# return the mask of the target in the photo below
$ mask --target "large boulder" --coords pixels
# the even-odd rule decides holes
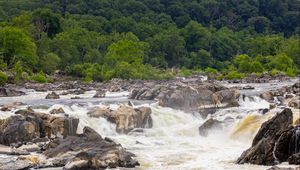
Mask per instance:
[[[25,95],[25,92],[21,91],[8,88],[2,87],[0,87],[0,97],[9,97],[18,96]]]
[[[293,107],[297,109],[300,109],[300,96],[296,96],[294,97],[288,102],[288,106],[291,107]]]
[[[291,110],[287,108],[282,111],[282,112],[277,114],[272,118],[264,123],[262,125],[260,129],[253,140],[252,145],[248,150],[244,151],[237,161],[237,163],[243,164],[244,163],[249,163],[261,165],[273,165],[282,162],[286,161],[292,155],[296,153],[300,152],[300,143],[298,140],[300,136],[299,130],[300,126],[293,127],[292,125],[293,115]]]
[[[116,131],[119,133],[128,133],[134,129],[137,128],[151,128],[153,123],[152,122],[151,114],[152,112],[150,108],[148,107],[144,107],[134,108],[129,106],[125,106],[121,105],[117,110],[113,111],[111,110],[107,107],[102,107],[96,108],[92,110],[87,113],[90,117],[95,117],[97,118],[102,117],[115,124],[116,124]]]
[[[151,109],[149,108],[143,107],[135,109],[131,107],[127,106],[120,106],[117,110],[112,112],[109,119],[107,120],[109,120],[116,124],[116,128],[117,132],[122,133],[127,133],[136,128],[151,128],[152,126]]]
[[[79,119],[74,118],[65,116],[56,116],[48,114],[35,112],[31,110],[20,110],[15,113],[16,115],[10,117],[6,119],[0,120],[0,144],[9,145],[20,142],[29,142],[35,139],[40,138],[46,137],[50,138],[59,137],[65,137],[75,135],[78,127]]]
[[[59,99],[60,98],[59,95],[54,92],[50,92],[52,93],[48,93],[45,98],[46,99]]]
[[[41,131],[40,133],[41,126],[39,121],[42,121],[31,117],[26,117],[19,115],[15,116],[12,116],[6,119],[2,120],[0,120],[0,144],[9,145],[14,143],[23,142],[27,142],[32,140],[41,136]]]
[[[222,129],[223,127],[222,122],[211,118],[209,119],[202,124],[199,128],[199,134],[202,136],[207,136],[210,130],[211,131],[213,129]]]
[[[99,134],[89,127],[85,127],[83,130],[83,134],[81,134],[74,136],[70,136],[64,139],[59,138],[49,143],[44,153],[47,157],[62,160],[65,169],[69,170],[82,169],[101,169],[121,167],[134,167],[140,165],[137,161],[132,158],[134,155],[124,150],[121,145],[114,142],[110,140],[103,139]]]
[[[158,100],[160,106],[169,107],[176,109],[187,111],[198,112],[201,110],[203,113],[203,108],[210,109],[208,108],[227,107],[238,106],[238,102],[239,94],[237,90],[227,88],[216,84],[208,83],[204,83],[196,81],[187,82],[181,81],[169,81],[167,82],[162,82],[155,85],[150,83],[145,85],[134,88],[130,93],[129,98],[133,99],[142,100]]]

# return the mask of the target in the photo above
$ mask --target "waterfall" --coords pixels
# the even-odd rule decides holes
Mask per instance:
[[[292,135],[289,145],[289,154],[293,154],[298,153],[300,152],[300,126],[299,126],[295,128]]]
[[[284,133],[283,132],[277,140],[276,140],[272,153],[274,159],[274,163],[277,164],[279,164],[280,163],[277,157],[276,156],[276,151],[278,142],[280,141],[282,136],[283,136]]]

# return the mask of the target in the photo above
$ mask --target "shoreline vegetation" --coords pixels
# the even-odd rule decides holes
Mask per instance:
[[[256,2],[250,1],[237,2],[209,1],[204,0],[189,2],[178,0],[173,2],[165,1],[156,1],[152,3],[147,0],[138,1],[134,0],[124,1],[115,0],[110,2],[102,0],[96,0],[84,2],[78,1],[71,2],[54,0],[48,1],[25,0],[21,2],[13,1],[0,1],[0,85],[7,83],[22,83],[28,81],[43,83],[53,81],[52,75],[58,70],[69,76],[87,81],[107,81],[113,78],[155,80],[170,79],[177,76],[189,76],[196,73],[205,73],[211,75],[216,79],[241,79],[250,74],[255,74],[259,77],[266,72],[271,75],[284,74],[291,76],[299,75],[300,62],[299,33],[299,14],[296,9],[300,2],[292,0],[271,2],[262,0]]]

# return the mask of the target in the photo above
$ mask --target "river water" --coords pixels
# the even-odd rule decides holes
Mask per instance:
[[[238,165],[234,163],[244,150],[250,147],[253,138],[262,123],[274,115],[281,109],[276,109],[264,115],[259,113],[259,109],[269,108],[269,103],[261,99],[257,96],[261,91],[292,84],[294,81],[281,83],[272,84],[250,84],[256,88],[251,91],[241,91],[248,96],[244,101],[240,99],[240,107],[224,109],[219,110],[212,118],[227,122],[225,127],[221,130],[217,129],[210,131],[207,137],[200,136],[198,129],[208,118],[204,119],[197,114],[187,113],[169,108],[164,108],[159,106],[153,101],[132,101],[136,107],[143,105],[152,108],[153,128],[144,130],[143,132],[134,132],[127,135],[121,135],[115,132],[115,125],[110,123],[102,118],[89,118],[86,113],[94,107],[104,105],[109,105],[112,109],[116,109],[120,103],[127,103],[127,99],[128,92],[116,93],[109,93],[106,98],[100,99],[92,98],[96,91],[89,91],[82,95],[78,95],[83,99],[70,99],[71,95],[63,96],[57,100],[48,100],[44,99],[47,93],[43,92],[36,92],[31,90],[27,90],[27,95],[18,97],[14,97],[0,98],[0,104],[11,103],[11,102],[20,101],[26,104],[25,108],[29,105],[37,111],[48,112],[54,108],[62,107],[65,111],[69,115],[80,119],[78,133],[82,132],[83,126],[89,126],[94,129],[100,134],[111,138],[122,145],[129,151],[137,155],[137,159],[142,165],[135,169],[168,170],[184,170],[188,169],[199,170],[221,170],[225,169],[232,170],[264,170],[269,168],[265,166],[249,165]],[[14,111],[8,112],[0,112],[0,118],[5,118],[13,114]],[[224,84],[227,86],[233,86],[230,84]]]

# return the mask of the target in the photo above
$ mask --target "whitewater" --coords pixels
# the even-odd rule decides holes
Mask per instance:
[[[82,98],[71,100],[72,95],[63,96],[57,100],[45,100],[46,92],[36,92],[28,89],[25,96],[0,98],[0,104],[8,103],[18,101],[25,103],[24,109],[29,106],[36,111],[44,112],[48,112],[53,109],[62,107],[67,115],[72,117],[79,118],[79,126],[76,132],[81,133],[84,126],[89,126],[95,130],[104,137],[108,137],[119,143],[129,151],[135,154],[137,159],[142,165],[134,169],[147,170],[158,170],[162,169],[167,170],[184,170],[188,169],[195,170],[238,170],[242,169],[247,170],[265,170],[269,166],[249,165],[251,164],[238,165],[235,162],[242,152],[251,146],[252,140],[262,123],[267,120],[281,110],[276,108],[264,115],[259,110],[269,108],[269,103],[256,95],[263,90],[269,90],[270,86],[263,84],[252,84],[255,88],[254,92],[243,91],[246,96],[243,101],[242,97],[239,101],[240,106],[226,109],[220,109],[214,114],[203,119],[199,114],[193,113],[189,113],[159,106],[155,101],[132,101],[134,107],[145,106],[150,107],[152,111],[153,127],[149,129],[138,129],[128,134],[118,134],[115,130],[115,125],[102,118],[91,118],[86,113],[94,107],[103,106],[109,106],[112,110],[117,109],[120,104],[126,104],[128,101],[128,92],[114,93],[107,93],[105,98],[101,99],[92,98],[96,91],[89,91],[82,95],[76,95]],[[226,126],[222,129],[211,129],[207,137],[199,136],[199,128],[208,118],[213,118],[225,122]],[[5,118],[14,114],[14,110],[6,112],[0,112],[0,119]],[[278,83],[272,88],[277,88],[287,83]],[[284,162],[281,166],[287,166]],[[229,84],[226,86],[233,86]]]

